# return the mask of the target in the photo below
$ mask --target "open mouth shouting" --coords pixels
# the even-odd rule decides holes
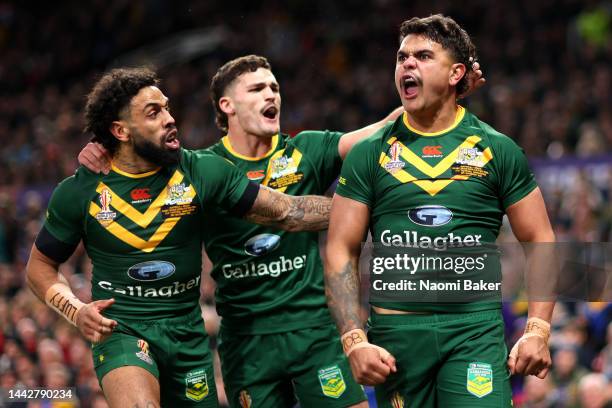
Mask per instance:
[[[170,150],[175,150],[179,149],[180,145],[180,141],[177,137],[177,129],[172,129],[166,134],[164,142],[165,146]]]
[[[261,113],[267,119],[271,120],[275,120],[277,119],[279,114],[279,110],[277,106],[273,104],[272,104],[265,106]]]
[[[402,96],[407,99],[411,99],[416,97],[418,95],[420,83],[416,77],[411,74],[407,74],[402,76],[400,80],[400,86],[402,90]]]

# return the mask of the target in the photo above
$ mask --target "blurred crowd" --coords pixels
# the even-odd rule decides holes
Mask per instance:
[[[557,236],[567,242],[606,242],[610,244],[612,217],[612,2],[592,0],[522,0],[506,2],[436,0],[404,2],[398,0],[346,1],[303,0],[232,3],[218,2],[95,0],[84,5],[0,1],[0,229],[0,388],[29,387],[76,387],[78,399],[73,406],[102,408],[106,405],[93,372],[89,346],[73,328],[33,297],[24,284],[24,269],[31,246],[43,219],[47,201],[57,182],[75,172],[77,154],[90,137],[81,131],[84,96],[101,72],[123,60],[124,54],[144,46],[154,49],[171,35],[190,29],[223,27],[224,39],[207,53],[160,68],[164,92],[169,96],[183,145],[192,148],[206,147],[223,136],[215,126],[207,85],[218,67],[231,58],[252,53],[268,56],[281,87],[283,131],[293,134],[303,129],[352,130],[380,119],[398,105],[393,79],[398,26],[405,18],[441,12],[454,18],[473,36],[488,84],[462,103],[493,127],[515,139],[531,158],[542,187]],[[603,299],[598,302],[564,302],[556,308],[553,333],[554,367],[547,379],[530,378],[514,380],[515,407],[603,407],[612,405],[612,304]],[[82,248],[61,269],[80,299],[89,300],[91,265]],[[504,309],[509,344],[520,336],[525,310],[523,302],[507,302]],[[202,287],[202,301],[207,313],[213,311],[211,281]],[[207,330],[214,336],[217,321],[212,312]]]

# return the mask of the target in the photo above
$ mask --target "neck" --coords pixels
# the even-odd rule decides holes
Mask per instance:
[[[452,126],[455,121],[458,108],[455,98],[450,98],[437,105],[428,107],[418,111],[407,112],[409,123],[415,129],[424,133],[433,133],[445,130]]]
[[[120,170],[126,173],[133,174],[139,174],[149,172],[157,169],[160,167],[137,155],[133,150],[122,146],[121,145],[113,157],[112,164]]]
[[[241,131],[234,131],[230,130],[227,135],[232,149],[241,155],[253,158],[262,157],[269,153],[272,148],[273,137],[268,137],[258,136]]]

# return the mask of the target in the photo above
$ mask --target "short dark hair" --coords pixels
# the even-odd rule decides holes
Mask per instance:
[[[228,132],[228,120],[227,116],[221,109],[219,105],[219,101],[224,95],[227,88],[231,85],[233,81],[241,75],[247,72],[256,72],[260,67],[271,71],[271,66],[266,58],[258,55],[247,55],[231,60],[220,67],[211,80],[210,91],[210,96],[215,112],[215,121],[218,128],[224,132]]]
[[[401,23],[399,36],[400,44],[407,35],[412,34],[421,35],[440,44],[445,50],[449,51],[456,62],[466,65],[466,73],[456,86],[458,96],[468,90],[467,72],[472,69],[472,64],[476,61],[477,57],[476,48],[467,32],[456,23],[452,18],[444,16],[440,14],[436,14],[425,18],[414,17]]]
[[[118,120],[121,112],[129,105],[132,98],[143,88],[149,86],[158,86],[159,80],[156,73],[148,68],[141,67],[139,68],[120,68],[109,71],[100,78],[86,98],[85,115],[85,132],[93,133],[92,141],[100,142],[112,155],[118,149],[119,142],[110,131],[111,122]]]

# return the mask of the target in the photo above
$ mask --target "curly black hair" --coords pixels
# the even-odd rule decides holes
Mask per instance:
[[[149,86],[158,86],[159,80],[156,73],[148,68],[141,67],[139,68],[120,68],[109,71],[100,78],[86,98],[85,115],[85,127],[84,131],[93,133],[92,141],[100,142],[112,155],[116,152],[119,142],[110,131],[110,127],[113,121],[119,120],[120,113],[129,105],[132,98],[143,88]]]
[[[226,133],[228,129],[228,120],[227,116],[221,109],[219,105],[219,101],[224,95],[227,88],[231,85],[233,81],[241,75],[247,72],[256,72],[260,67],[271,71],[271,66],[265,57],[254,55],[248,55],[231,60],[218,69],[211,81],[210,88],[210,98],[215,111],[215,121],[218,128]]]
[[[477,59],[476,48],[467,32],[456,23],[452,18],[438,14],[423,18],[415,17],[405,21],[400,26],[399,40],[400,44],[406,36],[410,34],[414,34],[421,35],[440,44],[445,50],[449,51],[455,61],[465,65],[467,70],[471,70],[472,65]],[[456,87],[458,96],[468,90],[467,72],[459,82]]]

